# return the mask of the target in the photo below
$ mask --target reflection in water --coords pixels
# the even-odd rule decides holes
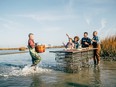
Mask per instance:
[[[45,87],[42,85],[43,83],[39,77],[38,75],[33,75],[32,78],[32,82],[30,86],[31,87]]]
[[[90,87],[87,85],[81,84],[70,82],[65,83],[70,87]]]
[[[93,77],[94,77],[93,81],[93,85],[100,87],[101,83],[100,76],[100,67],[99,66],[95,66],[93,70]]]

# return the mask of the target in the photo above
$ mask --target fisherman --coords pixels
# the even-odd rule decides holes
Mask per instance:
[[[78,49],[79,45],[79,41],[78,43],[79,39],[79,38],[80,37],[76,36],[75,35],[74,40],[71,41],[74,43],[74,48],[77,49]],[[66,35],[68,38],[69,40],[70,37],[67,33]]]
[[[41,58],[35,50],[35,47],[36,45],[34,41],[34,35],[35,34],[31,33],[27,36],[29,37],[28,44],[29,51],[32,58],[32,63],[31,67],[35,67],[34,71],[35,70],[36,70],[37,63],[38,64],[41,60]]]
[[[94,50],[94,57],[93,55],[94,63],[95,65],[99,65],[100,63],[100,50],[101,50],[99,37],[97,35],[97,31],[94,31],[93,34],[92,42],[93,48],[98,48]]]
[[[90,46],[91,44],[91,40],[88,36],[88,32],[84,32],[84,36],[81,40],[82,48],[85,48]]]

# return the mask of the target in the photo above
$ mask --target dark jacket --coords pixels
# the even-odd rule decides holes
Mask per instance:
[[[83,37],[81,40],[81,43],[83,48],[88,47],[89,47],[90,44],[91,46],[91,39],[87,37],[88,38]],[[88,44],[85,44],[86,41]]]

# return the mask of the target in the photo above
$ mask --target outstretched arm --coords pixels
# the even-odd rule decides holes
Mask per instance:
[[[63,41],[62,45],[63,44],[66,49],[67,47],[67,43],[66,45]]]
[[[71,37],[67,34],[65,35],[69,38]]]
[[[64,47],[65,46],[66,46],[64,42],[62,43]]]

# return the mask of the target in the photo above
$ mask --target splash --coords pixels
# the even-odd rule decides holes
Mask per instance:
[[[34,67],[26,66],[22,69],[22,74],[25,75],[27,75],[37,73],[48,73],[52,71],[51,69],[48,69],[40,67],[36,67],[36,71],[35,72]]]
[[[0,77],[2,76],[3,77],[16,76],[26,76],[34,74],[38,74],[39,72],[39,74],[44,73],[49,73],[53,70],[49,69],[40,67],[36,67],[36,72],[33,67],[30,67],[30,65],[25,65],[27,66],[22,67],[24,68],[11,66],[9,68],[8,66],[6,67],[4,66],[0,71],[1,72]],[[1,68],[1,67],[0,66],[0,68]]]

